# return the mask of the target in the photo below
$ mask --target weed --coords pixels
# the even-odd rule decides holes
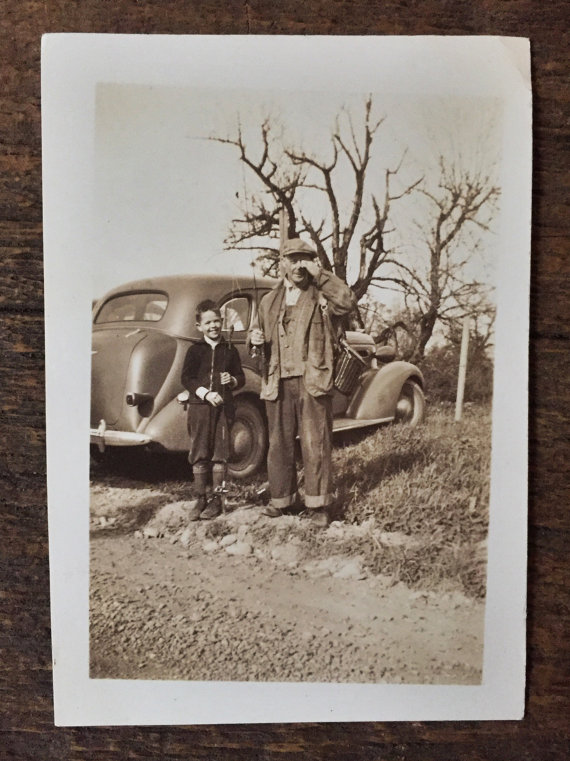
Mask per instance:
[[[454,423],[451,409],[441,408],[431,413],[423,426],[413,429],[395,426],[380,429],[358,444],[337,448],[334,453],[334,464],[340,489],[345,496],[345,519],[357,525],[370,518],[380,532],[399,532],[415,540],[418,548],[380,547],[371,541],[366,544],[365,555],[371,570],[388,574],[408,584],[430,588],[453,579],[468,595],[483,596],[485,588],[486,556],[481,550],[487,536],[490,465],[490,410],[485,407],[477,407],[460,423]]]

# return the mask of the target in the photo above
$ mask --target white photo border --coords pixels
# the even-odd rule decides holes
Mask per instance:
[[[528,310],[530,270],[531,163],[531,91],[529,41],[521,38],[479,37],[338,37],[103,35],[67,34],[45,36],[42,41],[42,108],[49,537],[55,724],[60,725],[160,725],[218,723],[508,719],[522,718],[524,712],[527,528]],[[333,71],[336,86],[347,91],[500,98],[504,102],[501,252],[497,278],[497,312],[492,447],[492,471],[483,678],[480,686],[218,682],[89,679],[89,456],[88,447],[90,378],[91,306],[90,272],[96,264],[97,234],[92,223],[96,84],[103,82],[207,88],[326,89]]]

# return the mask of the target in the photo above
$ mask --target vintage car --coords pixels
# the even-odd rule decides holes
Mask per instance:
[[[261,297],[274,286],[276,281],[268,278],[182,275],[134,281],[116,288],[94,303],[93,314],[90,439],[93,452],[99,456],[114,447],[142,447],[164,451],[183,452],[189,449],[186,408],[180,372],[190,343],[201,339],[195,324],[196,304],[205,297],[214,299],[222,311],[223,327],[240,354],[246,382],[236,395],[236,419],[231,433],[233,454],[229,469],[231,477],[244,478],[256,472],[265,462],[268,436],[263,403],[259,400],[261,359],[251,357],[246,349],[246,337]],[[418,368],[408,362],[394,361],[394,350],[389,346],[379,346],[365,333],[348,331],[348,343],[367,364],[351,396],[333,392],[334,431],[374,426],[394,421],[414,425],[421,421],[424,411],[423,378]]]

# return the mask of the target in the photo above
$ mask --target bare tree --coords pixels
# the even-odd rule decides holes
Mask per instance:
[[[360,128],[356,126],[351,114],[343,109],[337,118],[331,137],[327,157],[288,146],[273,138],[272,124],[266,118],[261,127],[261,152],[255,158],[246,145],[240,124],[234,137],[211,139],[237,148],[241,162],[256,176],[260,189],[240,197],[240,216],[234,219],[225,243],[227,249],[254,250],[259,253],[265,273],[275,273],[278,259],[279,209],[287,211],[289,238],[306,232],[314,245],[322,265],[346,281],[350,254],[353,250],[359,258],[358,277],[351,285],[358,299],[365,294],[375,274],[382,265],[393,263],[392,252],[386,241],[391,229],[389,222],[391,204],[413,190],[421,182],[421,178],[399,192],[393,192],[391,185],[401,166],[384,170],[380,188],[374,190],[369,174],[373,143],[384,120],[373,116],[372,97],[365,100]],[[326,199],[326,213],[310,216],[302,202],[313,191]],[[350,201],[346,202],[347,182],[339,177],[344,173],[343,164],[348,168],[352,181]],[[363,211],[366,207],[366,216],[372,213],[372,222],[364,223]],[[268,239],[276,245],[268,245]]]
[[[415,264],[400,260],[396,262],[397,274],[378,274],[372,278],[373,282],[400,290],[403,295],[406,308],[413,317],[410,332],[415,333],[415,343],[408,359],[416,362],[423,357],[437,321],[449,325],[463,315],[483,316],[489,313],[489,287],[485,283],[467,276],[466,269],[468,263],[481,246],[481,232],[488,232],[496,211],[500,191],[488,174],[461,169],[458,164],[451,166],[440,156],[439,167],[440,173],[438,186],[432,191],[423,186],[417,189],[427,200],[426,220],[416,223],[421,239],[420,254]]]
[[[241,124],[238,124],[237,135],[231,138],[211,137],[213,141],[234,146],[238,149],[240,160],[258,178],[262,190],[248,193],[244,183],[243,195],[235,194],[239,199],[241,216],[233,219],[230,231],[224,242],[226,249],[256,251],[266,274],[275,269],[278,258],[279,213],[282,208],[286,211],[289,226],[288,237],[296,237],[295,193],[305,184],[306,172],[303,167],[294,167],[291,162],[283,162],[283,148],[278,159],[273,157],[276,147],[273,139],[271,122],[267,117],[261,125],[262,152],[260,157],[254,158],[249,154],[243,136]],[[275,246],[261,243],[262,239],[275,241]]]
[[[405,155],[396,166],[378,171],[371,168],[372,149],[384,119],[374,117],[372,97],[367,97],[357,121],[346,108],[339,112],[325,156],[286,145],[272,120],[267,117],[261,126],[258,154],[248,148],[240,123],[234,136],[210,138],[236,148],[245,171],[257,179],[257,190],[247,191],[245,179],[243,193],[237,193],[239,216],[233,219],[225,243],[226,249],[254,251],[265,273],[277,274],[279,246],[279,213],[281,208],[287,212],[289,238],[303,233],[309,236],[317,251],[321,264],[346,282],[352,255],[357,274],[351,286],[358,300],[364,296],[372,284],[401,292],[407,313],[415,316],[406,329],[411,338],[411,359],[422,358],[437,321],[446,322],[464,313],[476,313],[486,296],[484,284],[465,277],[466,264],[478,248],[482,231],[487,230],[495,212],[499,191],[488,175],[462,170],[457,162],[448,163],[441,157],[439,165],[439,184],[432,190],[421,176],[409,184],[402,183],[399,175]],[[425,200],[422,209],[424,220],[416,223],[422,240],[418,263],[395,246],[395,239],[405,240],[408,229],[394,234],[393,209],[399,200],[419,193]],[[309,199],[314,192],[322,202],[320,214],[313,210],[319,206]]]

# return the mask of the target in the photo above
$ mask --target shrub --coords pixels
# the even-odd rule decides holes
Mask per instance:
[[[455,402],[456,398],[459,367],[460,347],[453,343],[432,348],[419,364],[425,379],[425,387],[430,401],[440,401]],[[484,352],[480,351],[474,346],[468,357],[464,401],[478,403],[489,402],[492,397],[493,371],[493,362]]]

